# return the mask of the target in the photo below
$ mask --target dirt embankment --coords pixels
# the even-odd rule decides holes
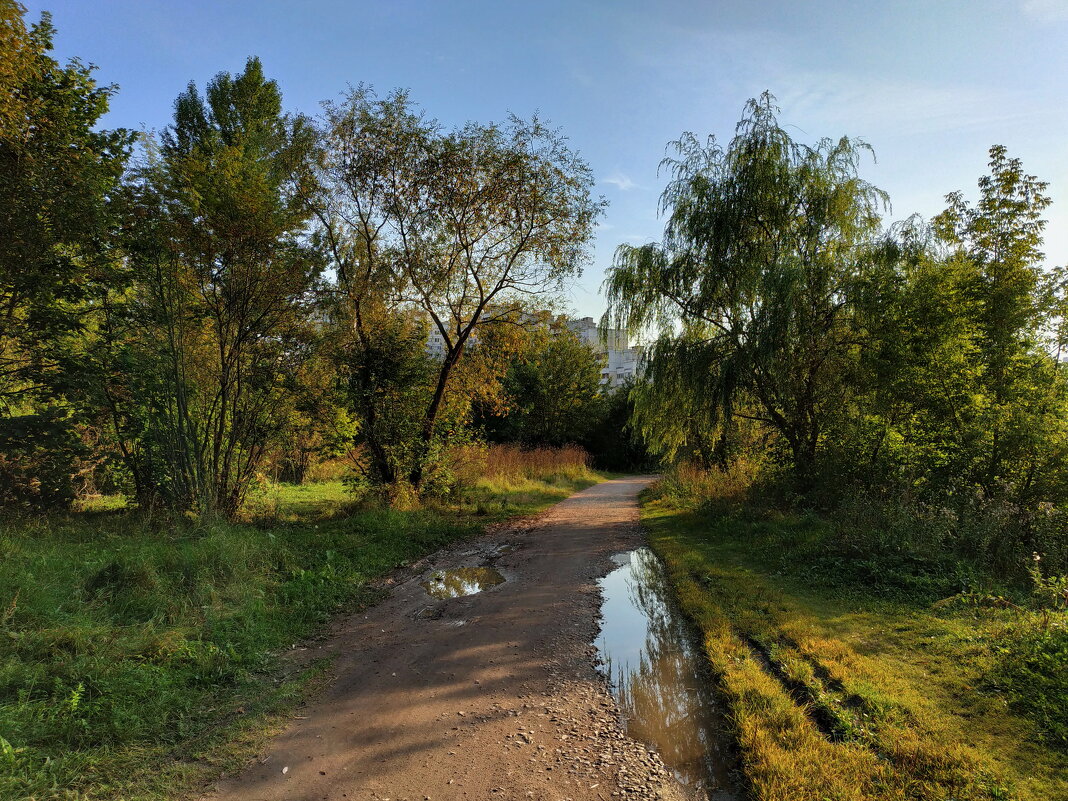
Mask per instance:
[[[462,799],[675,799],[679,795],[658,757],[624,735],[615,705],[593,663],[599,598],[595,580],[611,568],[610,555],[639,545],[636,496],[649,479],[636,477],[605,482],[573,496],[537,518],[439,554],[400,578],[389,599],[363,614],[340,621],[333,635],[318,645],[324,652],[337,654],[331,686],[243,774],[225,779],[206,798],[216,801],[307,801],[353,799],[458,801]],[[491,563],[507,580],[480,594],[440,601],[429,598],[418,582],[419,572]]]

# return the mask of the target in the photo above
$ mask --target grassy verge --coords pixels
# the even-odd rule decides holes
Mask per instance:
[[[707,653],[731,709],[745,769],[756,801],[912,799],[923,801],[1068,798],[1068,760],[1044,715],[1063,719],[1064,690],[1044,660],[1054,659],[1066,620],[1006,607],[988,609],[962,603],[931,604],[930,581],[919,581],[923,591],[902,582],[892,566],[884,583],[874,563],[824,562],[829,527],[815,519],[780,516],[751,521],[739,515],[704,515],[655,492],[648,494],[642,511],[653,548],[664,558],[683,607],[704,633]],[[1038,710],[1027,711],[1020,698],[1029,699]],[[1042,697],[1035,697],[1034,682],[1044,687]]]
[[[317,674],[315,668],[289,673],[281,654],[342,610],[368,605],[379,598],[373,580],[450,543],[480,533],[486,524],[541,509],[598,479],[585,469],[562,474],[481,481],[455,501],[412,510],[353,509],[340,483],[265,489],[251,502],[249,523],[200,525],[130,512],[111,502],[78,513],[2,523],[0,530],[0,799],[166,799],[192,791],[219,772],[241,766],[274,729],[282,725]]]

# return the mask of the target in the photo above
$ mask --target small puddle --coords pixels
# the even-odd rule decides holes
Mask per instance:
[[[735,758],[722,704],[716,697],[696,643],[696,636],[670,596],[664,567],[652,551],[644,547],[612,559],[619,566],[599,581],[603,595],[602,626],[597,645],[615,696],[625,716],[629,735],[655,749],[692,799],[715,801],[740,801],[743,797],[737,777]]]
[[[499,571],[488,567],[464,567],[436,572],[420,584],[428,594],[437,599],[447,599],[475,594],[504,582],[505,578]]]

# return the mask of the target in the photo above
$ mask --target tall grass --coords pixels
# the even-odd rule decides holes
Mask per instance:
[[[757,463],[746,460],[738,460],[729,471],[708,470],[689,463],[681,463],[666,472],[661,480],[652,488],[657,497],[664,498],[681,507],[713,514],[724,514],[740,512],[753,500],[752,492],[759,470]]]
[[[715,534],[702,536],[701,528],[666,517],[653,520],[653,546],[664,556],[684,609],[703,631],[706,651],[727,700],[754,798],[764,801],[831,798],[854,801],[946,801],[999,801],[1008,797],[980,754],[970,747],[961,732],[947,729],[937,707],[925,700],[922,690],[901,680],[893,668],[864,654],[871,649],[853,649],[848,639],[829,636],[815,610],[826,608],[782,591],[758,560],[737,563],[734,555],[756,539],[750,530],[740,548],[725,537],[731,528],[721,520]]]
[[[669,470],[655,488],[655,496],[680,508],[703,514],[740,516],[752,521],[778,519],[785,515],[805,519],[820,532],[818,547],[809,556],[829,561],[820,568],[846,579],[851,571],[864,585],[886,578],[888,591],[897,583],[906,593],[921,590],[944,595],[981,586],[1029,585],[1027,572],[1034,551],[1041,553],[1043,570],[1054,575],[1068,574],[1068,508],[1057,508],[1045,503],[1030,511],[1004,500],[987,499],[963,491],[937,502],[905,493],[879,493],[862,488],[835,487],[815,494],[825,501],[833,496],[833,502],[820,503],[794,494],[787,479],[743,458],[727,472],[681,464]]]
[[[645,495],[647,518],[655,515],[664,539],[652,538],[669,563],[687,566],[674,576],[690,610],[709,635],[710,652],[721,673],[752,762],[818,761],[815,751],[826,747],[814,739],[812,748],[798,744],[773,759],[760,743],[770,734],[749,703],[745,681],[767,682],[760,661],[776,664],[804,705],[824,716],[836,737],[854,738],[883,757],[917,738],[916,753],[933,766],[936,756],[947,763],[951,749],[938,739],[937,710],[929,710],[925,734],[884,723],[882,733],[873,728],[877,720],[855,704],[881,693],[893,703],[938,688],[938,683],[898,686],[886,666],[864,662],[867,676],[853,675],[867,690],[850,685],[837,653],[846,653],[858,665],[863,662],[840,639],[816,632],[844,629],[869,652],[884,640],[895,645],[897,658],[923,666],[938,653],[961,679],[948,691],[954,703],[971,710],[990,704],[1002,716],[1006,706],[1031,722],[1030,735],[1067,752],[1068,730],[1063,721],[1068,700],[1068,582],[1047,557],[1016,552],[1017,574],[998,568],[978,544],[994,541],[1003,506],[974,507],[971,515],[900,499],[857,497],[821,511],[807,509],[748,475],[706,471],[684,466],[670,472]],[[943,777],[951,784],[976,780],[967,790],[956,787],[957,798],[999,797],[980,769],[965,768],[965,760]],[[781,586],[800,587],[804,615],[779,598]],[[986,754],[1008,746],[993,733],[997,726],[1018,725],[994,716]],[[797,648],[824,637],[818,653],[800,653]],[[734,649],[743,655],[755,648],[758,653],[747,669]],[[792,767],[779,772],[780,781],[803,775]],[[828,624],[818,620],[829,606],[839,610]],[[866,610],[853,632],[853,609]],[[775,702],[796,717],[786,697]],[[1057,761],[1038,749],[1035,753],[1050,765]],[[729,602],[722,604],[725,585],[732,585]],[[834,689],[827,685],[827,672],[837,675]],[[1057,525],[1057,516],[1049,511],[1044,521]],[[760,797],[777,798],[776,791],[766,790]],[[867,631],[865,617],[878,621]],[[861,795],[880,798],[872,789]]]
[[[0,736],[0,799],[62,797],[60,790],[84,791],[101,777],[112,784],[171,753],[189,753],[190,743],[222,718],[239,714],[247,699],[273,691],[271,654],[292,645],[345,604],[366,602],[375,597],[368,580],[476,529],[471,522],[437,513],[373,510],[327,522],[264,527],[218,524],[202,527],[130,514],[78,516],[6,524],[0,537]]]
[[[592,476],[590,455],[580,446],[544,447],[526,449],[513,445],[494,444],[485,448],[482,475],[489,480],[533,479],[550,481],[561,478],[587,478]]]

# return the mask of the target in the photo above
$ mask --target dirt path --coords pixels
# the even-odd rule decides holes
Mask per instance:
[[[321,648],[338,654],[332,685],[243,774],[224,780],[208,798],[214,801],[310,801],[346,799],[433,801],[468,799],[560,799],[677,798],[658,757],[622,734],[615,705],[593,664],[599,600],[595,580],[610,569],[610,555],[640,544],[635,495],[650,479],[635,476],[596,485],[559,504],[536,519],[442,553],[420,566],[423,575],[433,569],[493,564],[508,580],[480,594],[436,602],[421,589],[416,571],[398,583],[390,598],[371,610],[343,621]]]

